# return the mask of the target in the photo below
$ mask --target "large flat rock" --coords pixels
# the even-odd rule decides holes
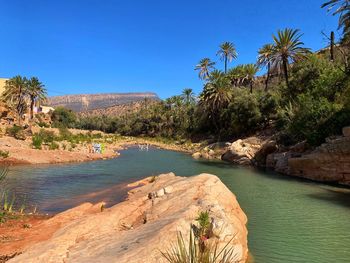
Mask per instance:
[[[200,211],[208,211],[214,223],[214,227],[220,230],[219,239],[222,245],[230,241],[230,246],[235,249],[237,262],[246,262],[248,253],[247,242],[246,216],[240,207],[233,193],[214,175],[204,174],[188,178],[178,177],[173,174],[165,174],[152,179],[148,178],[137,183],[138,187],[130,191],[127,200],[112,207],[96,213],[77,213],[74,209],[67,211],[52,218],[51,223],[56,221],[63,222],[50,239],[36,244],[30,247],[22,254],[14,258],[8,262],[85,262],[116,262],[120,263],[143,262],[149,263],[166,262],[161,253],[169,248],[170,244],[174,242],[179,230],[187,239],[190,229],[190,224],[194,222]]]

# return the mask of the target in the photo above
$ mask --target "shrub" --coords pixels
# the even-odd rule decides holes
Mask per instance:
[[[63,107],[57,107],[51,116],[52,122],[52,126],[58,128],[62,127],[73,128],[75,125],[77,118],[75,114],[72,110],[67,109]]]
[[[339,105],[333,103],[329,101],[325,98],[314,98],[308,94],[303,94],[298,96],[297,101],[295,105],[290,107],[288,110],[283,112],[282,116],[285,128],[287,132],[290,136],[298,141],[306,139],[312,145],[317,145],[321,143],[326,135],[321,129],[321,128],[326,122],[330,120],[339,109]]]
[[[41,136],[38,134],[34,134],[32,138],[32,144],[35,149],[42,149],[42,145],[43,141]]]
[[[14,126],[6,129],[6,133],[10,136],[11,136],[19,140],[25,140],[26,137],[24,133],[24,129],[22,127],[15,125]]]
[[[4,159],[9,157],[9,151],[0,150],[0,157]]]
[[[316,55],[310,55],[307,59],[295,64],[292,69],[291,73],[291,77],[289,89],[285,87],[284,94],[289,100],[293,100],[298,94],[307,93],[315,97],[324,97],[330,100],[334,100],[335,94],[340,91],[344,88],[344,81],[346,76],[340,68],[329,60]]]
[[[43,122],[39,122],[37,123],[39,127],[44,128],[48,128],[51,126],[47,123]]]
[[[259,103],[256,96],[252,95],[248,91],[244,90],[239,90],[235,95],[234,100],[230,103],[228,109],[224,110],[223,121],[229,123],[229,132],[230,136],[239,136],[244,134],[249,133],[258,129],[262,121],[262,116],[259,107]]]
[[[59,145],[57,143],[53,142],[52,141],[49,145],[49,150],[55,150],[59,149]]]
[[[49,131],[44,129],[40,129],[39,133],[38,134],[41,138],[44,143],[52,143],[56,138],[55,133],[53,131]]]
[[[67,129],[69,128],[64,127],[60,127],[59,129],[60,139],[63,140],[70,140],[72,137],[72,133]]]

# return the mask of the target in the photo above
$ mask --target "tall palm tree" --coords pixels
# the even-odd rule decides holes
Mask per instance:
[[[306,57],[306,56],[311,50],[303,47],[304,43],[300,39],[302,35],[299,32],[299,30],[297,30],[286,28],[286,29],[278,31],[277,36],[273,34],[274,45],[273,62],[277,67],[283,71],[287,87],[289,87],[289,83],[288,72],[289,64],[296,62]]]
[[[34,110],[34,106],[36,102],[39,103],[41,103],[45,101],[47,97],[47,93],[45,87],[39,80],[37,77],[32,77],[32,78],[28,80],[28,85],[26,93],[29,96],[30,100],[30,118],[33,119],[34,113],[33,115]]]
[[[227,68],[228,62],[231,62],[232,60],[237,58],[237,53],[234,44],[230,42],[225,42],[221,44],[220,47],[219,51],[217,53],[218,57],[219,55],[222,61],[223,59],[225,67],[225,71],[223,72],[227,73]]]
[[[253,91],[253,83],[254,85],[256,75],[259,70],[259,67],[255,64],[245,64],[243,68],[244,74],[244,78],[249,86],[250,88],[250,93],[254,92]]]
[[[233,96],[232,90],[230,87],[230,81],[227,76],[221,73],[221,77],[218,70],[214,75],[211,76],[211,80],[205,84],[203,91],[200,96],[200,102],[199,100],[200,105],[205,107],[209,113],[209,117],[215,126],[218,131],[220,130],[220,112],[228,105],[231,100]]]
[[[274,50],[274,46],[271,44],[266,44],[258,50],[258,60],[257,62],[258,66],[267,67],[267,72],[265,84],[265,91],[269,90],[268,89],[268,83],[270,78],[272,62]]]
[[[350,33],[350,0],[330,0],[325,3],[320,7],[323,7],[321,8],[328,7],[328,11],[333,10],[333,15],[340,15],[339,20],[339,28],[343,28],[343,36],[345,37],[349,35]]]
[[[214,69],[215,62],[213,62],[208,58],[204,58],[196,65],[195,70],[199,70],[199,78],[204,80],[209,78],[210,72],[213,68]]]
[[[5,82],[5,89],[2,95],[3,100],[4,100],[9,107],[14,109],[16,112],[18,116],[18,123],[21,124],[21,121],[24,114],[27,108],[27,105],[25,100],[27,88],[27,79],[24,77],[19,76],[15,76]]]
[[[182,93],[182,97],[186,105],[188,105],[194,102],[195,100],[195,96],[193,90],[190,88],[185,88]]]

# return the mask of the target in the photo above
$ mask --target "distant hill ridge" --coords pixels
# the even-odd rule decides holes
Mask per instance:
[[[69,95],[48,97],[48,105],[54,107],[62,106],[70,109],[76,112],[82,112],[113,107],[113,106],[129,104],[133,102],[141,101],[145,99],[154,100],[160,100],[157,94],[152,92],[141,92],[137,93],[110,93],[88,94],[83,94]]]

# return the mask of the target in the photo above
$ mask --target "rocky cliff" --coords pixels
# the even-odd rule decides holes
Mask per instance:
[[[147,178],[132,185],[133,186],[140,186],[130,191],[127,200],[110,208],[99,211],[98,205],[93,206],[86,204],[65,212],[54,217],[38,227],[37,231],[44,232],[59,223],[58,230],[47,240],[28,247],[25,252],[9,261],[14,262],[111,262],[125,263],[136,262],[151,263],[166,262],[160,251],[166,251],[175,240],[179,230],[187,241],[191,224],[195,224],[200,211],[209,211],[212,223],[212,229],[221,245],[229,243],[228,247],[234,249],[236,260],[240,263],[246,262],[248,254],[247,241],[246,217],[235,197],[216,176],[205,174],[187,178],[177,177],[173,174],[167,174],[152,178]]]
[[[327,139],[327,142],[316,148],[315,150],[308,154],[304,154],[295,157],[291,156],[288,160],[288,174],[295,176],[306,178],[318,181],[336,183],[347,185],[350,185],[350,126],[343,129],[343,136],[334,138]]]
[[[158,96],[154,93],[149,92],[145,93],[117,93],[95,94],[86,94],[74,95],[58,96],[50,97],[48,100],[48,105],[54,107],[62,106],[70,109],[74,111],[79,112],[106,108],[118,105],[128,104],[137,101],[141,101],[145,99],[154,100],[159,100]]]

